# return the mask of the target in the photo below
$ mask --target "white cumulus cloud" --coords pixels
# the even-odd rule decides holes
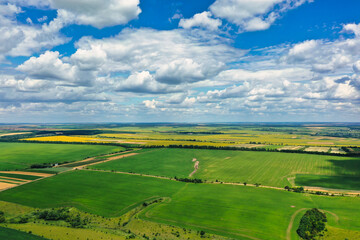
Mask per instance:
[[[204,12],[197,14],[195,14],[192,18],[186,19],[181,19],[179,23],[179,26],[183,28],[188,29],[195,27],[200,27],[208,29],[213,31],[217,30],[222,23],[220,19],[216,19],[212,18],[212,14],[208,11],[204,11]]]

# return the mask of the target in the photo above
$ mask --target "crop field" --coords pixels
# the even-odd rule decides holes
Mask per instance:
[[[124,171],[161,176],[174,177],[188,177],[190,173],[194,170],[194,157],[199,163],[199,169],[192,177],[210,181],[241,182],[245,182],[254,184],[259,183],[263,185],[279,187],[283,187],[291,184],[287,179],[292,178],[301,173],[334,176],[342,176],[349,177],[360,176],[360,160],[356,158],[343,157],[308,154],[282,153],[274,152],[239,151],[217,150],[183,149],[154,149],[150,151],[126,158],[96,165],[89,167],[94,169]]]
[[[33,207],[47,208],[65,206],[74,206],[82,210],[104,216],[119,216],[139,204],[141,204],[148,199],[159,197],[168,197],[177,191],[184,183],[151,178],[147,181],[143,177],[126,175],[119,174],[77,170],[71,172],[63,173],[53,177],[23,185],[13,189],[0,193],[0,200],[17,203]]]
[[[358,176],[333,176],[323,175],[301,174],[297,174],[295,180],[296,185],[301,186],[321,187],[324,188],[340,189],[353,190],[360,190],[360,177]]]
[[[218,185],[205,184],[201,185],[188,184],[186,188],[177,193],[170,202],[150,208],[144,215],[144,217],[168,224],[178,224],[182,226],[204,228],[209,231],[220,232],[230,237],[240,238],[279,239],[286,239],[286,230],[290,222],[291,217],[298,209],[317,207],[335,214],[340,220],[337,222],[333,215],[329,214],[329,224],[333,226],[339,226],[346,229],[356,230],[360,230],[360,225],[352,215],[352,211],[356,211],[356,215],[360,213],[355,208],[360,205],[359,199],[353,198],[306,196],[299,194],[279,191],[270,189],[252,188],[240,186]]]
[[[71,144],[60,144],[16,143],[2,143],[0,145],[0,170],[20,170],[28,168],[34,164],[69,162],[81,160],[87,157],[109,153],[123,150],[123,148],[114,146],[89,145]]]
[[[286,239],[286,232],[292,216],[298,209],[318,207],[334,214],[340,219],[337,223],[336,218],[329,214],[329,225],[351,230],[360,230],[360,224],[357,220],[360,216],[357,210],[360,206],[360,198],[313,196],[270,189],[216,184],[200,184],[184,183],[161,179],[121,174],[78,170],[70,173],[66,173],[22,186],[0,193],[0,199],[34,207],[47,208],[63,206],[74,206],[84,211],[105,216],[119,216],[141,204],[148,199],[159,197],[165,197],[169,199],[165,202],[153,205],[143,211],[140,217],[148,220],[195,229],[201,229],[208,232],[243,239]]]

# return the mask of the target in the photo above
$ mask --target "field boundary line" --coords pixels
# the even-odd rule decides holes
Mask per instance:
[[[86,167],[98,164],[107,162],[116,160],[132,156],[137,155],[140,153],[136,153],[132,152],[134,153],[130,153],[114,157],[111,157],[107,159],[105,159],[102,161],[97,162],[83,165],[81,166],[75,167],[72,169],[82,169]]]

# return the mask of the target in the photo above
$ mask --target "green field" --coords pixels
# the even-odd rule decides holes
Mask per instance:
[[[27,233],[16,230],[10,229],[8,228],[0,227],[0,239],[9,240],[45,240],[45,238],[40,237]]]
[[[17,203],[33,207],[47,208],[63,206],[73,206],[85,211],[105,216],[118,216],[124,213],[136,205],[141,204],[147,199],[159,197],[168,197],[175,193],[180,188],[185,185],[184,183],[160,179],[148,178],[137,176],[79,170],[60,174],[56,176],[39,181],[34,182],[0,193],[0,200]]]
[[[357,220],[360,214],[357,208],[360,207],[360,199],[355,198],[333,197],[322,197],[292,193],[275,190],[239,186],[219,185],[204,184],[202,185],[188,184],[186,188],[179,192],[173,197],[171,202],[157,206],[143,214],[150,219],[164,223],[175,224],[186,227],[195,227],[202,228],[206,230],[221,233],[227,236],[239,238],[246,235],[263,239],[285,239],[286,235],[286,230],[289,224],[291,217],[298,209],[315,207],[332,212],[340,218],[339,223],[330,213],[328,216],[330,225],[356,230],[360,230],[360,224]],[[298,222],[294,222],[296,229]]]
[[[291,217],[298,209],[316,207],[331,212],[339,217],[339,222],[330,213],[329,222],[330,226],[353,230],[360,230],[360,211],[360,199],[348,197],[330,197],[301,194],[269,189],[219,184],[198,184],[184,183],[154,178],[121,174],[80,170],[61,174],[56,176],[28,184],[0,193],[0,200],[12,202],[34,207],[46,208],[62,206],[74,206],[85,211],[105,216],[117,216],[141,204],[147,199],[159,197],[169,197],[166,202],[150,206],[140,217],[150,219],[148,220],[202,230],[213,233],[247,240],[247,236],[265,239],[286,239],[286,230],[290,222]]]
[[[91,166],[90,168],[106,170],[113,170],[172,177],[187,177],[194,169],[193,157],[199,161],[199,169],[192,177],[213,181],[237,182],[258,183],[269,186],[283,187],[292,183],[287,180],[293,177],[297,174],[308,174],[351,177],[352,176],[360,176],[360,158],[355,158],[308,154],[284,153],[274,152],[237,151],[219,150],[177,149],[157,149],[144,153],[126,158]]]
[[[297,174],[296,177],[295,181],[296,185],[301,186],[306,186],[319,187],[337,189],[356,190],[360,190],[360,177],[338,176],[317,175],[305,174]]]
[[[0,145],[0,170],[22,170],[28,168],[33,164],[52,163],[70,162],[74,161],[81,160],[87,157],[124,150],[124,148],[112,146],[92,145],[70,144],[49,144],[27,143],[2,143]]]

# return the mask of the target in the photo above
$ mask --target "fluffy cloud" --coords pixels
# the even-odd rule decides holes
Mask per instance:
[[[194,82],[203,80],[207,78],[207,76],[212,74],[210,69],[205,66],[193,61],[192,59],[178,59],[180,60],[175,60],[166,65],[160,66],[156,73],[156,78],[158,81],[170,84],[177,84],[187,82]]]
[[[360,24],[350,23],[352,24],[345,24],[343,27],[343,31],[346,32],[351,32],[355,34],[355,36],[360,37]]]
[[[306,2],[313,2],[310,0],[258,0],[253,1],[243,0],[217,0],[209,7],[214,16],[225,19],[239,26],[241,31],[255,31],[267,29],[276,19],[280,17],[282,13],[294,8],[298,7]]]
[[[212,14],[210,12],[206,11],[198,14],[195,14],[192,18],[188,19],[181,19],[179,23],[179,26],[183,28],[188,29],[195,27],[199,27],[206,28],[213,31],[217,30],[222,23],[220,19],[216,19],[212,18]]]
[[[162,84],[156,81],[154,77],[147,71],[142,71],[144,72],[138,72],[131,75],[125,80],[118,83],[115,89],[117,91],[133,92],[138,93],[168,93],[178,91],[179,88],[175,87],[170,87],[164,84]]]
[[[294,45],[289,49],[287,54],[281,58],[285,63],[295,64],[301,64],[311,66],[314,72],[323,73],[341,71],[345,73],[352,69],[357,72],[356,66],[359,59],[357,54],[360,50],[360,43],[359,26],[355,24],[348,24],[343,26],[343,31],[354,33],[355,37],[351,38],[341,39],[333,41],[319,40],[308,40]]]
[[[110,0],[106,1],[96,0],[50,0],[51,6],[56,9],[59,9],[65,11],[69,18],[73,19],[75,23],[85,25],[91,25],[95,27],[100,28],[117,25],[124,24],[128,22],[133,19],[137,18],[141,11],[139,7],[139,0]]]
[[[20,7],[10,4],[5,5],[0,5],[0,32],[2,33],[0,37],[0,61],[5,59],[5,56],[28,56],[43,49],[47,49],[67,42],[69,39],[61,35],[58,31],[65,25],[63,13],[58,15],[61,17],[54,20],[48,24],[44,24],[40,26],[34,25],[26,25],[17,23],[16,20],[15,15],[21,11]]]
[[[102,28],[116,25],[125,24],[132,20],[137,18],[141,11],[139,6],[140,2],[139,0],[109,0],[105,1],[97,0],[11,0],[12,3],[21,6],[34,6],[38,8],[50,8],[59,10],[67,16],[67,21],[83,25],[91,25],[98,28]],[[8,1],[0,0],[0,3]]]
[[[79,49],[71,58],[79,64],[99,71],[104,74],[115,72],[140,72],[145,71],[152,72],[156,72],[156,77],[160,82],[171,83],[193,82],[203,80],[209,77],[217,75],[223,68],[227,62],[230,62],[237,57],[243,56],[245,52],[231,47],[227,45],[224,39],[220,39],[217,35],[206,34],[207,41],[205,41],[201,32],[190,33],[183,30],[160,31],[149,29],[125,29],[117,36],[100,40],[86,37],[82,38],[76,45]]]
[[[41,79],[46,80],[52,80],[61,81],[61,84],[70,84],[82,86],[88,86],[93,85],[96,78],[97,72],[87,68],[84,69],[82,65],[79,66],[78,62],[71,62],[72,59],[64,58],[60,58],[59,52],[46,51],[46,52],[38,57],[32,57],[17,67],[17,71],[18,70],[25,73],[29,76],[33,78]],[[64,59],[70,62],[63,62]]]
[[[63,80],[72,79],[74,75],[74,67],[67,63],[63,63],[63,62],[59,57],[59,52],[46,51],[46,52],[38,57],[32,57],[28,60],[22,64],[17,67],[17,69],[28,74],[30,76],[35,78],[46,79],[50,79]]]

